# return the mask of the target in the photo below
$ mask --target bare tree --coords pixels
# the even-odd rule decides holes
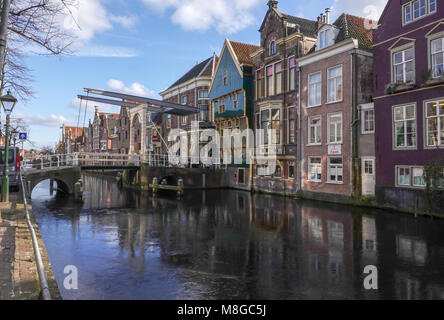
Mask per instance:
[[[32,80],[31,71],[26,65],[23,60],[24,56],[24,47],[28,51],[33,51],[39,54],[53,55],[72,54],[69,48],[75,40],[74,36],[65,30],[62,26],[63,21],[67,16],[72,15],[72,11],[78,4],[78,0],[12,0],[9,18],[7,44],[5,60],[1,62],[2,74],[0,81],[0,94],[3,94],[4,88],[10,88],[23,100],[30,98],[34,93],[31,86]]]

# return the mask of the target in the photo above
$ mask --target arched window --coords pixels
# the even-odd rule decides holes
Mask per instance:
[[[269,50],[270,56],[276,54],[276,43],[277,42],[273,41],[270,43],[270,47]]]

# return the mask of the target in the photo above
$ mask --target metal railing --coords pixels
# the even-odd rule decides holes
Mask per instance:
[[[33,248],[36,260],[38,276],[39,276],[39,281],[43,300],[51,300],[51,296],[48,284],[45,273],[45,270],[40,251],[40,249],[35,231],[30,217],[27,200],[26,189],[25,189],[22,175],[20,172],[21,189],[22,187],[24,205],[26,216],[26,221],[31,234]]]

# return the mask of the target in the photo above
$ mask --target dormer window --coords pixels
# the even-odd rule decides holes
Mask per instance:
[[[275,53],[276,55],[276,43],[277,42],[273,41],[270,43],[269,52],[270,56],[274,55]]]
[[[319,33],[319,48],[322,49],[328,46],[329,44],[329,30],[324,30]]]

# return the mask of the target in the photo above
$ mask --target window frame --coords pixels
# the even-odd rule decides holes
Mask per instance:
[[[423,139],[424,141],[423,146],[424,144],[424,149],[444,149],[444,143],[441,143],[440,139],[439,140],[439,144],[437,145],[429,145],[428,137],[429,133],[428,119],[433,118],[437,118],[438,125],[437,128],[437,134],[438,138],[440,138],[440,134],[444,129],[444,121],[441,122],[441,118],[444,117],[444,114],[440,114],[439,111],[439,104],[440,102],[444,102],[444,97],[440,97],[442,98],[431,99],[425,100],[423,106],[423,117],[424,121],[423,126],[423,130],[424,134]],[[429,103],[433,103],[434,102],[438,103],[437,104],[437,115],[431,117],[427,115],[427,106]]]
[[[187,95],[182,95],[181,98],[181,104],[183,105],[187,105],[188,102]],[[184,101],[185,99],[185,103]]]
[[[374,134],[375,132],[375,111],[374,107],[364,107],[362,108],[361,109],[361,133],[365,135],[366,134]],[[370,110],[373,114],[373,130],[370,131],[366,130],[366,120],[365,116],[366,112],[369,112]]]
[[[339,157],[333,156],[327,158],[327,179],[326,183],[331,184],[344,184],[344,172],[345,174],[344,167],[344,162],[343,157]],[[331,167],[332,165],[335,166],[336,170],[336,180],[331,180]],[[338,178],[339,176],[337,171],[339,167],[341,168],[342,172],[342,181],[339,181]],[[341,164],[331,164],[331,160],[334,159],[341,159]]]
[[[308,163],[307,178],[308,182],[321,183],[322,183],[322,161],[322,157],[311,156],[309,157],[308,158]],[[311,179],[311,170],[310,170],[313,165],[311,161],[314,159],[319,159],[320,161],[320,163],[316,163],[316,167],[320,167],[320,179]]]
[[[362,175],[365,176],[375,176],[376,174],[375,159],[373,156],[372,158],[368,157],[363,157],[362,160]],[[366,162],[370,162],[371,163],[372,173],[367,173],[366,170]]]
[[[307,135],[308,139],[307,146],[317,146],[322,145],[322,115],[317,115],[313,116],[309,116],[308,119],[308,133]],[[311,142],[311,126],[312,128],[311,121],[313,119],[319,119],[319,125],[316,127],[319,127],[319,137],[315,137],[320,139],[316,139],[315,138],[315,142],[312,143]],[[318,140],[320,141],[318,142],[316,142]],[[316,129],[315,132],[316,134]]]
[[[426,17],[430,15],[435,14],[438,10],[437,11],[438,2],[435,0],[433,0],[435,4],[435,10],[431,12],[431,0],[424,0],[425,2],[425,14],[415,18],[414,14],[415,10],[414,9],[414,5],[416,2],[420,2],[420,0],[413,0],[409,2],[402,5],[402,25],[404,26],[417,21]],[[410,20],[406,22],[406,8],[409,7],[410,9]]]
[[[287,109],[287,144],[292,145],[296,144],[297,143],[296,139],[297,137],[296,120],[297,116],[296,111],[297,111],[295,106],[289,106]],[[291,141],[290,136],[291,119],[290,118],[290,109],[293,109],[294,111],[294,117],[293,121],[294,127],[294,141]]]
[[[265,97],[270,97],[275,95],[274,88],[275,90],[275,83],[274,85],[275,79],[274,81],[275,76],[274,69],[274,64],[270,64],[265,67],[265,74],[266,84]],[[271,76],[268,75],[268,69],[271,68],[272,72]],[[271,86],[271,91],[270,88],[270,81],[272,85]]]
[[[208,100],[209,98],[208,94],[209,94],[208,90],[206,89],[201,89],[199,90],[198,91],[198,100]],[[206,97],[201,97],[201,92],[205,92],[206,90],[207,95],[206,93]]]
[[[283,93],[283,84],[284,74],[283,61],[281,61],[273,64],[273,73],[274,71],[273,80],[274,86],[273,91],[274,89],[274,95],[279,95]],[[280,86],[278,86],[278,75],[280,79]],[[280,69],[279,73],[277,70],[277,66],[280,65]]]
[[[417,120],[418,116],[417,111],[417,106],[416,102],[412,103],[409,103],[397,105],[392,106],[392,136],[393,144],[392,146],[394,151],[403,150],[417,150],[418,146],[418,129]],[[415,144],[412,146],[397,146],[397,145],[396,122],[400,122],[403,121],[405,126],[405,121],[413,121],[411,120],[406,120],[404,117],[404,120],[395,120],[395,109],[401,107],[405,108],[410,106],[413,106],[415,115],[414,119],[415,135]],[[404,132],[404,136],[408,133]],[[405,114],[405,111],[403,111],[403,114]]]
[[[276,46],[276,41],[274,40],[272,40],[269,45],[269,56],[273,56],[274,55],[277,53]]]
[[[425,168],[423,166],[411,165],[399,165],[395,167],[395,173],[396,187],[404,188],[417,189],[425,189],[426,187],[426,182],[424,178],[424,185],[421,185],[415,184],[414,179],[414,171],[415,169],[419,169],[423,171],[423,179],[424,177],[424,172]],[[401,184],[400,181],[400,170],[409,170],[409,181],[407,185],[407,183]]]
[[[395,84],[412,84],[416,83],[416,56],[415,43],[409,43],[407,44],[390,50],[391,58],[391,82]],[[403,60],[402,62],[395,65],[395,55],[401,52],[403,53],[403,59],[405,58],[405,51],[410,50],[411,48],[413,52],[412,56],[413,56],[412,60]],[[407,76],[406,67],[407,63],[410,63],[408,62],[413,62],[413,79],[409,82],[406,81]],[[396,75],[395,68],[399,65],[403,65],[403,82],[399,83],[396,80]]]
[[[428,51],[429,67],[432,71],[432,79],[437,79],[441,77],[444,73],[444,66],[443,69],[440,75],[435,76],[433,64],[433,56],[436,55],[441,54],[443,58],[443,62],[444,60],[444,32],[440,32],[440,33],[431,35],[428,40]],[[442,44],[442,49],[440,52],[434,53],[432,51],[432,42],[437,41],[437,40],[441,40]]]
[[[322,71],[318,71],[307,75],[309,76],[308,77],[307,82],[308,83],[307,90],[307,108],[321,106],[322,104]],[[319,84],[319,93],[320,97],[319,99],[319,103],[315,104],[310,104],[310,86],[313,85],[317,85],[315,84]],[[320,75],[320,79],[319,82],[310,83],[310,77],[316,75],[318,74]]]
[[[288,162],[287,165],[287,178],[288,180],[292,180],[296,179],[296,163],[294,162]],[[290,167],[293,167],[293,177],[290,176]]]
[[[296,90],[296,69],[296,56],[290,56],[287,61],[288,61],[288,91],[292,91]],[[290,62],[293,58],[294,62],[294,66],[292,68]],[[293,89],[291,86],[291,77],[293,74]]]
[[[342,102],[344,98],[344,91],[343,78],[344,74],[343,69],[344,69],[342,64],[335,66],[327,69],[327,103],[330,104],[335,103]],[[338,76],[334,77],[330,77],[329,74],[330,70],[334,69],[338,69],[339,67],[341,70],[341,75],[340,77],[341,81],[340,86],[341,84],[341,97],[340,99],[336,99],[339,98],[336,96],[337,92],[337,88],[336,79],[339,78]],[[333,80],[334,80],[336,85],[336,92],[335,94],[336,100],[331,100],[330,102],[330,96],[329,89],[330,89],[329,82]]]
[[[327,114],[327,138],[328,136],[327,143],[329,145],[334,145],[343,144],[344,138],[344,128],[343,113],[341,112],[334,112],[336,113],[331,113]],[[332,142],[330,141],[331,135],[331,127],[330,118],[339,115],[340,115],[341,119],[341,127],[340,125],[341,133],[341,140],[339,141]],[[337,140],[337,127],[335,124],[335,137]]]
[[[263,73],[263,69],[260,69],[256,71],[256,100],[264,98],[263,97],[262,87],[263,79],[262,75]]]

